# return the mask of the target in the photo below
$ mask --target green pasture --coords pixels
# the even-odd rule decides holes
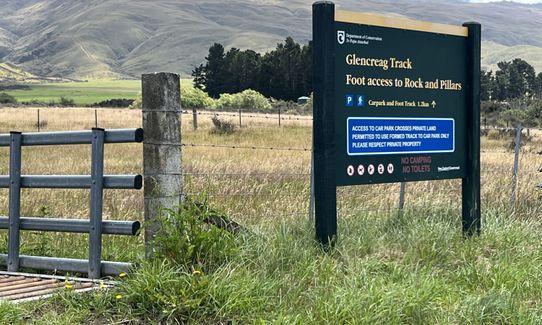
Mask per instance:
[[[91,105],[95,103],[110,99],[119,99],[123,98],[130,99],[136,99],[141,93],[141,80],[91,80],[93,81],[82,82],[50,83],[33,85],[27,90],[19,90],[7,91],[5,92],[15,97],[19,103],[24,102],[37,102],[42,103],[59,102],[61,96],[74,100],[76,105],[81,106]],[[191,84],[190,80],[184,80],[183,83]]]
[[[96,80],[92,81],[84,82],[52,83],[34,85],[28,90],[21,90],[7,91],[7,93],[15,97],[18,102],[30,102],[34,101],[48,103],[53,101],[58,102],[61,96],[68,98],[73,99],[77,105],[83,106],[88,105],[109,99],[119,99],[121,98],[134,99],[141,93],[141,84],[140,80]]]

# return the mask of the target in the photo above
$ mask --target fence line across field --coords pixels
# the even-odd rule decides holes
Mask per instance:
[[[307,121],[311,121],[314,119],[309,116],[305,116],[287,115],[279,111],[276,115],[271,115],[271,113],[260,113],[258,116],[257,113],[244,113],[241,109],[241,113],[232,113],[224,112],[220,111],[216,112],[208,111],[195,113],[200,116],[209,116],[214,117],[212,116],[225,117],[237,117],[241,114],[242,117],[262,119],[266,119],[277,120],[290,120]],[[181,112],[184,115],[193,115],[194,113],[186,110]]]
[[[269,206],[262,204],[261,208],[280,213],[275,201],[269,199],[297,198],[287,208],[301,210],[293,216],[304,214],[308,204],[308,215],[313,215],[314,193],[312,185],[314,181],[312,148],[275,146],[256,146],[210,143],[185,143],[182,138],[181,117],[183,113],[180,106],[180,82],[178,74],[159,73],[142,76],[142,108],[141,113],[145,139],[140,129],[110,131],[101,129],[84,132],[64,132],[60,141],[53,131],[28,134],[13,133],[8,136],[0,136],[0,146],[10,146],[10,177],[0,177],[0,187],[10,188],[9,205],[9,219],[0,221],[0,225],[10,229],[7,257],[0,254],[0,260],[10,265],[18,264],[22,267],[38,267],[41,262],[45,267],[64,265],[78,272],[87,271],[91,277],[99,277],[103,273],[113,272],[120,265],[101,261],[101,235],[110,232],[129,235],[135,232],[125,223],[103,224],[102,218],[103,188],[140,188],[142,184],[141,176],[103,176],[103,143],[143,141],[144,217],[147,225],[145,229],[145,240],[148,244],[160,229],[156,223],[156,213],[162,208],[179,206],[186,197],[202,197],[230,198],[241,205],[248,203],[244,198],[266,199]],[[311,165],[303,165],[300,172],[234,173],[203,173],[183,167],[182,148],[221,148],[231,150],[299,151],[311,153]],[[46,221],[20,217],[20,188],[85,188],[91,190],[90,200],[91,209],[89,221],[70,222],[59,220]],[[92,144],[91,176],[31,176],[21,175],[21,146],[65,144]],[[19,231],[43,228],[47,231],[63,229],[68,226],[75,232],[88,229],[90,241],[89,260],[55,259],[47,261],[26,256],[19,256]],[[407,204],[407,190],[412,187],[402,184],[390,184],[378,193],[372,190],[356,193],[356,189],[339,189],[339,214],[350,214],[362,212],[402,212]],[[284,186],[278,182],[275,188],[237,188],[239,192],[232,192],[231,188],[217,187],[212,193],[212,187],[203,185],[203,189],[187,186],[184,177],[231,178],[242,176],[253,177],[257,175],[267,177],[287,177],[308,178],[297,188]],[[517,125],[513,165],[509,168],[499,167],[495,169],[484,165],[483,173],[491,175],[496,174],[511,178],[509,207],[513,212],[519,193],[517,186],[520,174],[521,137],[522,127]],[[460,188],[450,189],[431,185],[428,192],[437,193],[443,192],[460,195]],[[388,204],[395,201],[395,196],[390,197],[389,192],[398,190],[399,204]],[[373,199],[380,195],[386,195],[386,204]],[[509,153],[505,151],[487,150],[483,153]],[[525,175],[536,175],[539,171],[524,171]],[[443,201],[455,205],[457,200],[449,198]],[[388,207],[371,207],[370,203],[379,203]],[[94,113],[95,124],[99,125],[97,109]],[[216,115],[212,112],[196,112],[195,116],[205,114]],[[287,120],[279,110],[278,121]],[[38,128],[43,116],[38,110]],[[146,244],[147,254],[151,254],[152,250]],[[300,119],[305,117],[291,117],[291,119]],[[262,117],[252,114],[257,119]]]
[[[542,130],[542,128],[523,128],[519,126],[515,128],[507,127],[498,127],[484,126],[482,130],[516,131],[513,168],[483,168],[481,173],[488,174],[499,174],[511,172],[512,177],[511,181],[512,187],[510,198],[510,206],[515,205],[517,183],[520,172],[519,165],[519,159],[521,152],[521,146],[518,141],[519,136],[523,130]],[[279,110],[275,115],[264,113],[260,114],[240,111],[236,113],[230,112],[196,111],[196,115],[200,116],[237,117],[245,117],[247,118],[286,121],[290,120],[305,121],[312,121],[312,117],[306,116],[286,115]],[[159,143],[160,146],[169,146],[213,148],[220,148],[237,150],[258,150],[281,151],[288,151],[311,152],[311,148],[287,147],[276,147],[229,145],[225,144],[193,143]],[[174,174],[179,176],[202,177],[215,177],[254,176],[264,176],[278,178],[282,178],[286,176],[294,176],[298,177],[311,176],[311,173],[288,173],[284,174],[278,173],[254,173],[250,174],[234,173],[212,175],[211,173],[186,173],[180,172]],[[38,131],[42,131],[42,125],[44,114],[37,108],[37,125]],[[482,150],[481,153],[486,154],[497,154],[495,153],[510,154],[508,150]],[[404,198],[405,186],[401,186],[399,203],[399,207],[404,206]],[[98,114],[98,110],[94,108],[94,126],[99,126]],[[538,171],[520,171],[524,175],[537,175]],[[194,114],[194,111],[183,110],[180,114],[187,115]],[[152,141],[146,144],[153,145]],[[156,114],[161,111],[155,110]],[[533,186],[540,186],[536,184]]]
[[[516,130],[514,157],[513,167],[509,168],[483,168],[481,172],[484,174],[499,174],[511,172],[511,190],[509,206],[514,207],[517,195],[516,190],[519,173],[519,159],[521,151],[521,146],[518,140],[521,141],[520,134],[524,128],[519,126],[514,129],[510,128],[489,127],[484,129],[491,129],[504,130],[508,131],[512,130]],[[258,150],[281,151],[288,151],[311,152],[311,148],[281,147],[247,146],[201,143],[155,143],[148,141],[148,145],[172,146],[187,147],[220,148],[238,150]],[[213,175],[210,173],[186,173],[180,172],[174,174],[177,176],[187,176],[196,177],[194,176],[217,177],[252,176],[265,176],[279,179],[285,176],[295,176],[300,177],[312,175],[309,173],[288,173],[284,174],[278,173],[257,173],[247,174],[239,173],[219,174]],[[197,112],[199,115],[220,116],[229,116],[234,117],[238,114],[230,113]],[[405,186],[401,186],[399,196],[399,209],[405,206]],[[511,152],[504,150],[481,150],[485,154],[493,154],[497,153],[508,154]],[[522,175],[539,175],[539,170],[523,171]],[[272,118],[272,116],[249,115],[245,117],[266,118]],[[97,110],[94,110],[95,124],[98,125],[98,115]],[[284,120],[291,119],[301,119],[312,120],[309,118],[287,118],[283,117]],[[38,129],[41,124],[39,119],[41,115],[38,108]],[[540,187],[540,184],[533,184],[533,187]],[[182,114],[191,114],[187,111],[183,111]],[[530,128],[536,130],[538,128]]]

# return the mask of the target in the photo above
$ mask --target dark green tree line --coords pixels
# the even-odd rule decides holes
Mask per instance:
[[[204,90],[213,98],[217,98],[223,93],[236,93],[248,89],[253,89],[268,97],[285,100],[294,100],[301,96],[308,95],[312,92],[312,44],[301,45],[288,36],[284,42],[277,44],[275,49],[263,55],[252,50],[243,50],[232,48],[226,52],[222,44],[216,43],[210,47],[205,63],[195,68],[192,72],[195,87]],[[542,73],[536,74],[535,69],[524,60],[518,58],[511,61],[504,61],[497,64],[498,68],[495,72],[491,71],[481,71],[481,100],[507,101],[517,99],[542,99]]]
[[[279,43],[275,49],[262,55],[252,50],[241,51],[235,47],[226,52],[221,44],[216,43],[211,46],[205,63],[195,68],[192,72],[195,87],[205,90],[210,96],[216,98],[223,93],[236,93],[248,89],[253,89],[268,97],[286,100],[294,100],[301,96],[310,94],[312,90],[312,44],[300,45],[289,36],[284,43]]]
[[[494,74],[492,71],[482,71],[481,76],[481,100],[490,100],[504,101],[523,98],[536,99],[542,99],[542,73],[536,74],[535,70],[528,62],[518,58],[511,61],[505,61],[497,63],[498,69]]]

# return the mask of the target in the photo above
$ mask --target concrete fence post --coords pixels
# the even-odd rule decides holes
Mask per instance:
[[[164,208],[177,208],[182,199],[182,185],[181,144],[181,116],[180,93],[180,76],[172,73],[155,73],[153,74],[143,74],[142,79],[142,113],[145,136],[143,148],[144,180],[144,194],[145,200],[144,217],[146,224],[145,233],[146,255],[149,256],[153,253],[150,244],[160,226],[154,221]]]

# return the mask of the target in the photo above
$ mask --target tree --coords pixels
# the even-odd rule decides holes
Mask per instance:
[[[301,54],[300,65],[301,63],[302,85],[302,93],[299,95],[306,95],[311,94],[313,90],[312,85],[312,40],[307,45],[303,46]]]
[[[534,96],[540,100],[542,100],[542,72],[540,72],[537,76],[535,80],[534,92]]]
[[[307,76],[306,78],[307,69],[306,65],[312,61],[306,62],[307,56],[312,52],[307,49],[303,56],[302,47],[289,36],[282,45],[282,43],[277,44],[276,49],[264,55],[260,71],[261,77],[257,89],[269,97],[288,100],[294,100],[301,96],[311,93],[307,89]]]
[[[499,100],[515,99],[532,96],[535,88],[535,84],[536,76],[534,68],[524,60],[518,58],[508,62],[499,62],[498,65],[499,70],[495,74],[495,88],[496,98]]]
[[[491,71],[488,72],[484,70],[481,71],[480,80],[480,87],[481,85],[480,94],[480,98],[484,101],[489,100],[493,98],[495,80],[493,76],[493,72]]]
[[[202,90],[204,90],[207,82],[206,77],[206,68],[207,67],[202,64],[201,64],[197,67],[195,67],[191,74],[193,78],[193,84],[195,88]]]
[[[226,54],[223,45],[216,43],[210,48],[205,64],[195,68],[192,72],[195,87],[206,91],[211,97],[215,98],[224,93],[237,93],[251,88],[269,97],[287,100],[294,100],[303,95],[309,95],[312,91],[312,43],[302,46],[289,37],[283,43],[279,43],[274,50],[262,55],[252,50],[242,51],[236,48],[231,48]]]
[[[206,83],[205,88],[206,91],[211,97],[216,98],[222,93],[224,93],[227,85],[226,82],[226,71],[224,66],[225,60],[224,48],[220,43],[216,43],[210,47],[208,56],[206,57],[207,63],[204,70]]]

